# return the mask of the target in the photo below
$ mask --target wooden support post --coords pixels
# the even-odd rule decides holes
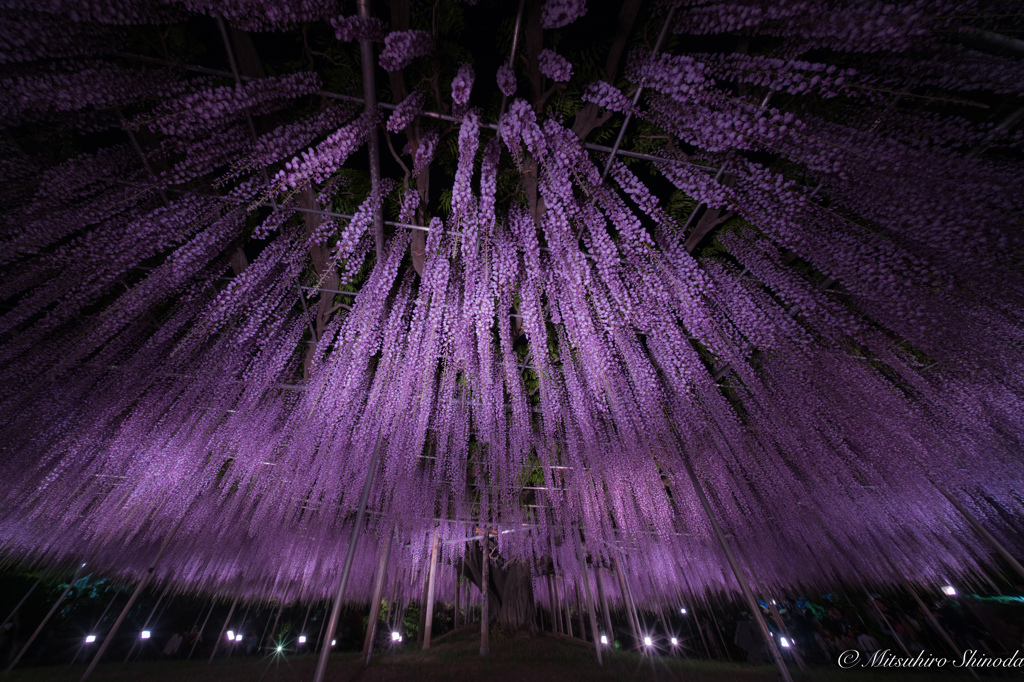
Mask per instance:
[[[424,569],[421,596],[419,603],[419,614],[417,632],[417,645],[422,646],[424,639],[426,624],[426,603],[428,598],[429,584],[429,566],[425,566]]]
[[[202,635],[205,630],[206,625],[216,605],[216,598],[211,602],[211,606],[199,630],[196,638],[190,650],[187,660],[190,660],[194,652],[202,638]]]
[[[4,625],[14,617],[20,608],[41,582],[43,578],[41,574],[37,580],[8,615],[0,625],[0,626]]]
[[[239,627],[239,631],[236,633],[236,637],[244,635],[245,629],[245,625],[247,621],[248,616],[252,606],[252,603],[249,603],[243,615],[243,618]],[[228,650],[227,657],[230,657],[235,649],[235,645],[233,643]]]
[[[379,438],[375,445],[366,474],[357,513],[337,589],[336,589],[330,618],[326,625],[325,642],[321,649],[316,670],[314,675],[313,682],[323,682],[331,649],[330,642],[334,636],[340,615],[342,601],[349,577],[358,539],[366,514],[366,507],[370,491],[379,459],[381,444]],[[359,0],[365,4],[366,0]]]
[[[399,602],[399,587],[405,569],[399,568],[396,572],[393,582],[392,597],[388,605],[388,620],[393,630],[401,631],[401,621],[395,619],[400,615]]]
[[[308,618],[312,607],[312,601],[307,607],[307,610],[301,627],[299,631],[299,635],[305,636],[305,632],[306,626],[308,622]],[[298,642],[295,649],[298,649]],[[308,637],[307,640],[308,643]]]
[[[31,646],[42,631],[49,620],[57,610],[60,605],[64,600],[74,585],[86,564],[82,563],[77,569],[70,581],[67,587],[62,593],[17,655],[7,668],[6,672],[9,673],[15,667]]]
[[[781,634],[786,637],[790,643],[793,656],[796,663],[802,673],[806,673],[807,669],[798,649],[795,645],[795,641],[785,624],[774,600],[771,599],[768,592],[761,583],[746,552],[741,551],[741,555],[747,566],[753,579],[754,584],[758,591],[768,603],[769,610]]]
[[[274,642],[277,634],[277,627],[285,605],[283,600],[282,600],[271,628],[270,639],[271,642]]]
[[[792,682],[792,678],[756,601],[744,575],[722,530],[699,481],[688,459],[683,458],[690,480],[729,564],[739,585],[745,600],[760,629],[769,651],[777,666],[784,682]]]
[[[583,548],[582,544],[578,544],[578,551],[580,559],[583,584],[583,594],[586,600],[587,608],[589,612],[591,629],[593,637],[596,655],[599,665],[603,665],[600,636],[598,629],[598,621],[594,603],[589,583],[586,557]],[[595,562],[595,570],[599,570],[598,568]]]
[[[601,575],[601,567],[595,563],[595,576],[599,599],[607,635],[610,645],[614,644],[614,635],[609,604]]]
[[[318,652],[324,648],[323,641],[323,636],[326,624],[326,620],[321,620],[321,628],[319,629],[318,634],[315,645],[319,647]],[[327,615],[326,608],[324,614]]]
[[[366,112],[374,112],[377,108],[375,78],[374,73],[376,66],[372,39],[360,40],[361,56],[363,93]],[[379,142],[377,130],[373,129],[367,139],[370,167],[371,192],[376,193],[379,189],[381,182],[381,174],[379,152]],[[383,220],[382,212],[378,209],[374,214],[374,231],[375,245],[378,263],[383,262],[384,243]],[[371,18],[370,0],[357,0],[358,15],[365,20]],[[322,676],[317,678],[314,682],[322,682]]]
[[[85,682],[95,669],[129,612],[154,573],[156,567],[184,519],[184,515],[164,540],[156,556],[125,606],[109,632],[106,636],[89,665],[84,672],[80,682]]]
[[[483,547],[481,567],[482,565],[481,596],[481,636],[480,655],[489,655],[489,581],[490,577],[489,572],[489,530],[484,527],[483,532],[482,547]]]
[[[436,575],[439,549],[439,535],[435,532],[432,544],[430,563],[428,575],[428,591],[426,609],[426,615],[423,646],[423,650],[427,650],[430,648],[432,632],[433,616],[435,601]]]
[[[798,649],[795,645],[795,641],[785,624],[774,600],[768,599],[769,603],[769,608],[775,622],[781,633],[787,637],[791,647],[791,651],[798,666],[802,673],[807,673],[807,669]],[[759,590],[763,595],[767,595],[763,588],[759,584]]]
[[[459,571],[453,569],[455,583],[454,586],[454,603],[453,626],[454,629],[458,629],[461,605],[460,602],[461,592]]]
[[[234,612],[241,595],[241,590],[240,588],[229,609],[229,612],[222,625],[221,631],[215,641],[214,647],[207,664],[212,663],[218,650],[222,640],[226,632],[231,618]]]
[[[548,574],[547,578],[549,593],[549,606],[551,611],[553,631],[558,634],[562,634],[563,630],[561,623],[560,605],[559,605],[555,582],[553,574]]]
[[[942,626],[934,614],[927,607],[909,581],[904,578],[904,584],[913,597],[933,628],[938,632],[943,639],[956,655],[958,660],[964,661],[964,655],[962,651]],[[976,680],[980,679],[975,669],[970,666],[968,669],[974,679]]]
[[[364,664],[369,665],[371,660],[375,637],[380,614],[380,608],[391,549],[395,533],[393,529],[387,544],[381,555],[377,571],[366,635],[363,648]]]
[[[161,593],[157,601],[143,625],[142,630],[144,631],[148,629],[149,624],[152,620],[163,599],[169,591],[171,586],[169,583]],[[140,640],[138,639],[133,639],[133,642],[124,661],[126,664],[129,660]]]
[[[990,532],[986,530],[978,520],[964,507],[948,493],[942,491],[945,496],[976,531],[983,538],[997,551],[1018,574],[1024,577],[1024,566],[1014,557],[1010,553]]]
[[[106,615],[112,607],[119,595],[116,591],[113,597],[103,611],[90,631],[90,633],[96,633],[99,629]],[[71,665],[74,665],[85,643],[79,645],[79,647],[76,651],[76,653],[71,662]]]
[[[889,633],[897,643],[908,658],[912,657],[909,650],[888,619],[881,610],[876,600],[868,592],[868,600],[874,608],[878,616],[883,629],[887,629]]]
[[[713,658],[702,626],[696,613],[696,606],[691,605],[690,610],[692,613],[693,618],[697,620],[697,629],[709,660]],[[687,620],[690,627],[692,636],[693,625],[692,620]]]
[[[571,615],[570,602],[566,581],[563,576],[562,583],[562,587],[561,591],[564,620],[566,634],[570,637],[574,637]],[[556,586],[558,581],[558,575],[555,576]]]
[[[574,584],[574,594],[576,598],[577,612],[577,624],[580,634],[580,638],[584,641],[586,641],[587,637],[585,624],[583,603],[579,583]]]
[[[642,643],[639,626],[630,607],[630,602],[627,588],[620,564],[619,560],[613,560],[616,573],[620,587],[620,591],[623,602],[623,608],[625,612],[630,626],[635,648],[640,648]]]

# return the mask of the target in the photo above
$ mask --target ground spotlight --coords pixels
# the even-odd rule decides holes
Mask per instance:
[[[784,648],[790,648],[791,644],[789,640],[785,637],[780,637],[780,646]]]
[[[148,630],[143,630],[140,635],[141,640],[142,639],[149,639],[151,636],[151,632]]]
[[[298,638],[298,644],[302,644],[306,643],[307,639],[305,635],[300,635]]]
[[[86,644],[93,643],[96,641],[96,635],[91,635],[91,634],[86,636],[85,641]]]
[[[957,595],[956,590],[953,586],[949,585],[944,585],[941,589],[944,594],[951,597]]]
[[[649,647],[653,645],[653,641],[651,637],[645,635],[644,640],[644,644]]]
[[[687,609],[684,607],[683,606],[680,610],[681,614],[685,614],[684,615],[687,613]]]
[[[392,631],[391,636],[392,641],[395,642],[400,642],[402,641],[402,637],[400,633],[396,631]]]
[[[336,640],[332,640],[331,642],[331,646],[335,646],[336,644]]]
[[[672,637],[670,641],[673,646],[677,646],[678,644],[678,640],[676,637]]]
[[[608,637],[605,635],[601,635],[600,640],[602,645],[607,645],[608,643]]]

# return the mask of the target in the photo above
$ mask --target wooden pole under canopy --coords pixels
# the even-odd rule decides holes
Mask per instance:
[[[431,644],[432,629],[435,600],[436,576],[439,548],[439,535],[435,532],[433,539],[430,561],[428,583],[428,593],[426,603],[426,616],[424,632],[423,650],[429,649]]]
[[[56,601],[33,633],[17,655],[7,668],[6,672],[10,673],[29,649],[68,594],[87,563],[82,563],[75,572],[68,585]]]
[[[395,533],[393,529],[387,543],[381,555],[377,571],[366,635],[363,648],[364,664],[370,664],[380,613],[380,609],[388,563]]]
[[[750,589],[745,576],[740,568],[732,550],[705,494],[704,490],[697,477],[688,458],[684,456],[683,461],[694,489],[737,581],[747,605],[761,632],[769,651],[777,666],[784,682],[792,682],[792,678],[764,618],[759,606]]]

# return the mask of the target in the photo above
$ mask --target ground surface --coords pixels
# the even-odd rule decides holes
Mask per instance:
[[[780,678],[774,667],[687,660],[668,657],[645,658],[635,654],[610,651],[602,668],[597,665],[592,645],[562,636],[546,634],[527,640],[509,640],[492,634],[492,655],[482,658],[478,655],[479,637],[477,631],[463,629],[436,640],[431,650],[424,653],[413,646],[402,650],[380,652],[369,669],[362,666],[356,653],[340,653],[332,656],[326,678],[333,682],[386,682],[402,680],[425,682],[484,680],[491,682],[535,681],[560,682],[627,680],[774,682]],[[178,682],[184,680],[200,682],[310,682],[316,665],[316,656],[308,655],[299,657],[219,659],[209,666],[206,661],[145,661],[126,664],[116,662],[99,666],[90,681],[101,682]],[[950,680],[969,679],[965,671],[940,671],[909,673],[897,670],[873,671],[842,670],[837,667],[818,667],[805,677],[794,671],[795,681],[864,682],[875,680],[918,682],[937,679]],[[27,668],[6,676],[4,682],[78,682],[85,665],[70,666]]]

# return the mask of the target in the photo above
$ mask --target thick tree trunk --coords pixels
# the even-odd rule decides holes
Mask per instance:
[[[507,635],[515,637],[529,636],[535,633],[536,629],[535,616],[535,606],[530,569],[517,560],[507,566],[508,571],[505,582],[505,588],[498,617],[498,627]]]
[[[486,595],[488,616],[503,633],[512,636],[530,635],[536,632],[535,613],[536,606],[532,586],[531,572],[529,567],[517,561],[504,563],[499,559],[489,561],[488,577],[484,578],[481,544],[475,543],[465,552],[463,565],[467,579],[478,587],[486,583],[488,588],[480,590]]]

